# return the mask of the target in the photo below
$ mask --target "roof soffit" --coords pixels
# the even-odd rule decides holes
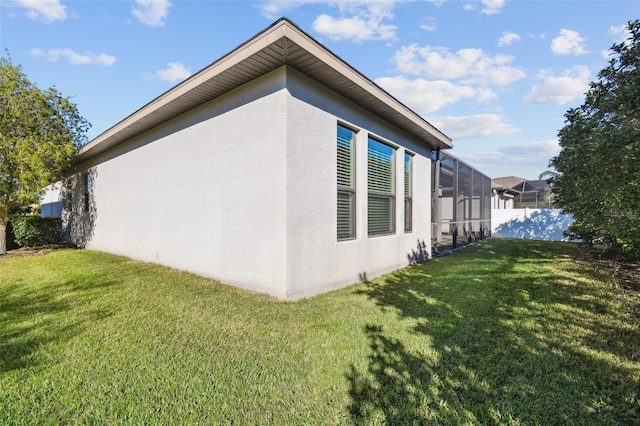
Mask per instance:
[[[284,18],[210,65],[156,98],[82,147],[74,162],[80,163],[120,143],[155,127],[284,65],[294,68],[411,134],[428,143],[434,148],[451,148],[451,140],[441,132],[363,75],[313,39],[288,20]]]

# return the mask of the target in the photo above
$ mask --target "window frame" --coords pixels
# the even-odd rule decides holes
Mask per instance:
[[[89,173],[85,173],[83,178],[84,182],[84,210],[85,212],[89,212],[90,208],[90,203],[91,181],[91,177]]]
[[[69,178],[65,183],[65,197],[67,205],[67,209],[69,212],[73,212],[73,183],[71,178]]]
[[[336,160],[337,170],[336,174],[337,182],[336,213],[337,217],[336,228],[336,236],[338,241],[344,241],[353,240],[357,238],[356,221],[356,140],[358,130],[339,122],[336,127]],[[350,146],[350,163],[348,166],[350,174],[350,180],[349,185],[343,185],[340,178],[341,170],[341,160],[339,148],[340,148],[340,128],[341,128],[351,133]],[[349,227],[351,231],[348,235],[339,233],[341,229],[340,212],[340,202],[341,198],[346,196],[350,201],[350,222]]]
[[[396,159],[397,147],[369,134],[367,144],[367,237],[373,237],[391,235],[396,234],[396,167],[395,163]],[[384,162],[389,164],[389,168],[388,175],[389,181],[380,180],[380,176],[374,177],[377,179],[372,179],[374,175],[371,170],[380,171],[380,166],[376,169],[371,169],[372,155],[372,143],[388,148],[390,152],[388,159],[383,159]],[[372,216],[373,206],[372,201],[387,200],[389,209],[388,220],[388,227],[383,230],[372,230]],[[377,185],[383,184],[389,187],[390,191],[384,191],[373,188],[374,184]],[[378,152],[383,157],[384,153]]]
[[[404,167],[404,233],[411,233],[413,230],[413,199],[412,195],[413,191],[413,171],[414,155],[405,150],[403,163]]]

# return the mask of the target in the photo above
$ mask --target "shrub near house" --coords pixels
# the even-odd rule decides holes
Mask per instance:
[[[62,222],[60,218],[33,216],[19,216],[11,218],[10,226],[13,232],[15,244],[19,247],[28,247],[59,243],[61,239]]]

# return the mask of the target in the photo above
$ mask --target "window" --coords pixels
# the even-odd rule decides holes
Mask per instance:
[[[343,126],[338,125],[337,130],[337,236],[338,240],[355,239],[355,132]]]
[[[65,192],[67,205],[67,209],[71,212],[73,211],[73,198],[72,194],[73,188],[71,179],[68,179],[65,186]]]
[[[367,181],[368,183],[368,236],[395,233],[395,206],[394,183],[394,155],[395,149],[390,146],[376,140],[369,138],[368,143]]]
[[[89,174],[85,174],[84,177],[84,211],[87,212],[89,211],[91,184],[91,179]]]
[[[404,228],[405,232],[412,232],[412,182],[411,184],[412,176],[412,155],[405,152],[404,159]]]

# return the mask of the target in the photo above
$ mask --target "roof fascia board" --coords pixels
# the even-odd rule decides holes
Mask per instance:
[[[108,139],[159,109],[206,82],[224,71],[245,60],[269,45],[284,37],[285,29],[282,25],[278,26],[274,25],[251,39],[218,60],[156,98],[117,124],[101,134],[79,150],[78,156],[82,156],[99,144]]]
[[[317,58],[341,74],[345,76],[373,96],[380,99],[388,105],[393,107],[397,112],[415,124],[424,128],[444,145],[450,147],[453,145],[451,139],[420,116],[399,101],[368,78],[333,53],[317,42],[295,25],[290,23],[285,29],[285,33],[286,37]]]
[[[243,62],[272,44],[284,39],[288,39],[333,69],[347,78],[372,96],[380,100],[414,125],[419,127],[438,141],[444,147],[452,147],[451,139],[355,69],[315,40],[286,18],[281,18],[269,27],[216,61],[159,96],[98,136],[80,149],[74,161],[77,164],[87,160],[94,155],[120,143],[117,135],[145,118],[227,70]],[[282,65],[287,65],[286,51]]]

